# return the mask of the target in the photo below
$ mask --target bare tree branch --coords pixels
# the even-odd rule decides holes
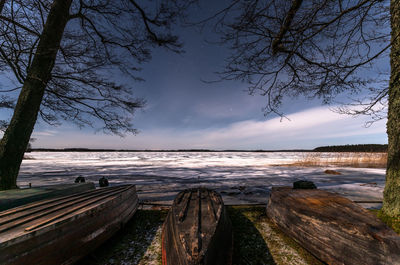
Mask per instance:
[[[274,39],[272,42],[272,50],[273,54],[276,54],[280,49],[279,45],[280,46],[283,38],[288,31],[292,23],[294,17],[296,13],[300,7],[303,1],[304,0],[292,0],[292,3],[290,8],[286,15],[286,16],[278,34]]]
[[[152,49],[160,47],[178,53],[182,52],[182,45],[170,28],[185,16],[186,9],[195,1],[176,0],[144,3],[132,0],[74,0],[72,5],[55,64],[46,88],[39,114],[46,123],[57,125],[62,120],[70,121],[81,127],[86,125],[101,129],[105,132],[121,135],[128,132],[136,133],[132,123],[134,112],[146,105],[144,100],[133,96],[135,81],[143,81],[139,74],[141,64],[150,61]],[[12,74],[18,83],[23,84],[25,80],[39,41],[52,1],[48,0],[19,0],[5,1],[1,0],[0,5],[0,29],[0,69]],[[0,93],[6,95],[14,91],[14,87],[1,89]]]
[[[391,45],[390,38],[389,1],[371,0],[339,1],[325,0],[303,1],[299,0],[283,1],[274,0],[260,1],[237,0],[211,17],[199,22],[201,27],[213,22],[216,32],[221,35],[220,43],[229,46],[232,51],[223,70],[217,73],[221,80],[240,80],[247,83],[250,94],[258,93],[266,97],[265,114],[272,113],[284,115],[279,109],[284,97],[295,97],[303,95],[309,98],[320,98],[323,103],[330,104],[338,94],[363,97],[373,89],[375,98],[368,100],[355,98],[353,103],[368,104],[372,108],[379,106],[375,102],[384,102],[380,97],[386,97],[387,82],[389,74],[388,68],[383,72],[379,70],[380,61],[387,60]],[[371,113],[371,108],[361,108],[356,112],[347,112],[351,114]],[[380,108],[376,108],[377,111],[385,111]]]

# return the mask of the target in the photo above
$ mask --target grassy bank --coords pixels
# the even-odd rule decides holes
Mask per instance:
[[[233,260],[235,265],[244,264],[250,265],[273,264],[281,265],[302,264],[322,264],[291,239],[282,234],[276,226],[269,221],[265,213],[265,207],[249,207],[242,206],[238,207],[228,207],[228,212],[232,222],[234,242]],[[133,219],[116,235],[84,259],[79,264],[97,265],[110,264],[131,264],[150,265],[161,264],[161,228],[167,214],[167,210],[138,210]]]
[[[161,226],[169,210],[138,210],[129,223],[118,233],[88,256],[79,262],[78,265],[126,264],[155,265],[161,264]]]
[[[252,264],[256,265],[263,264],[291,265],[293,264],[300,265],[304,264],[315,265],[323,264],[298,245],[295,241],[288,237],[279,230],[277,226],[270,222],[266,215],[265,207],[234,206],[236,207],[228,207],[228,212],[232,222],[234,239],[233,264],[239,265],[244,264]]]

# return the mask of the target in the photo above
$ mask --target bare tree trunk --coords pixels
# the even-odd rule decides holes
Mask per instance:
[[[389,87],[389,103],[387,127],[388,141],[388,159],[384,197],[383,210],[385,214],[392,216],[400,215],[400,35],[400,1],[396,0],[391,0],[390,11],[391,15],[392,45],[390,57],[391,71],[391,75]]]
[[[21,91],[10,123],[0,143],[0,189],[8,189],[17,188],[16,181],[21,163],[37,118],[44,92],[50,77],[66,24],[68,21],[69,11],[72,0],[54,0],[52,5],[38,45],[37,50]]]

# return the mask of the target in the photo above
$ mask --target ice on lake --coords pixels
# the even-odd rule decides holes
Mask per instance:
[[[126,184],[136,184],[140,200],[161,203],[171,203],[177,192],[186,188],[197,186],[209,187],[221,192],[226,204],[266,203],[272,186],[292,185],[295,180],[312,180],[319,188],[339,193],[353,200],[372,201],[378,201],[382,200],[385,177],[385,169],[338,167],[328,167],[342,173],[342,175],[330,175],[323,173],[327,167],[296,167],[287,165],[300,159],[305,154],[298,152],[131,152],[33,152],[26,155],[30,158],[23,161],[18,179],[18,185],[23,188],[31,184],[35,186],[68,183],[73,183],[76,177],[80,175],[97,184],[99,179],[103,176],[107,177],[111,185]]]

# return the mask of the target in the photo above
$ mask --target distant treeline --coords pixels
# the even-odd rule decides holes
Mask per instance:
[[[32,151],[41,152],[387,152],[387,144],[361,144],[357,145],[350,145],[330,146],[326,146],[318,147],[312,150],[310,149],[294,149],[272,150],[222,150],[200,149],[187,149],[165,150],[161,149],[157,150],[117,149],[101,149],[79,148],[65,148],[61,149],[43,148],[36,148],[28,149],[28,152]]]
[[[355,145],[348,145],[328,146],[324,146],[315,148],[313,151],[318,152],[387,152],[388,146],[387,144],[359,144]]]
[[[101,149],[79,148],[64,148],[60,149],[46,148],[33,148],[28,150],[28,152],[85,152],[311,152],[312,150],[307,149],[303,149],[271,150],[223,150],[201,149],[185,149],[165,150],[161,149],[153,150],[143,149],[145,150],[137,149]]]

